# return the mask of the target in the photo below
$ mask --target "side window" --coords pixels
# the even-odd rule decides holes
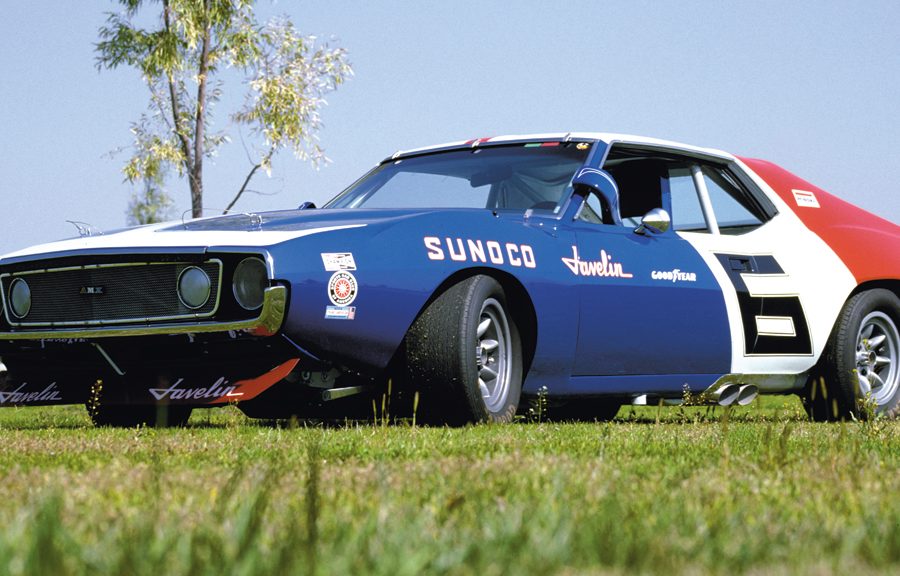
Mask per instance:
[[[652,209],[663,207],[663,190],[667,176],[667,170],[665,162],[654,158],[631,158],[607,163],[606,169],[613,177],[617,184],[619,192],[619,211],[623,226],[635,227],[640,225],[642,217]]]
[[[765,216],[753,202],[751,197],[735,179],[724,169],[709,165],[703,165],[702,170],[711,205],[721,234],[740,234],[751,230],[759,226],[763,223]]]
[[[690,167],[685,165],[669,168],[669,182],[671,201],[671,216],[673,228],[680,231],[703,232],[709,231],[701,205]]]
[[[618,201],[621,224],[627,227],[638,226],[643,216],[653,208],[663,208],[669,211],[673,229],[677,231],[710,233],[718,227],[718,233],[734,235],[751,231],[771,219],[778,212],[775,207],[755,185],[734,166],[674,151],[626,144],[614,144],[602,166],[616,181],[619,193]],[[611,224],[616,220],[599,197],[594,196],[587,199],[578,217],[585,222]]]

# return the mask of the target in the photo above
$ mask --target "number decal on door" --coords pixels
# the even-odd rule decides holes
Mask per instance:
[[[752,295],[745,279],[749,280],[755,276],[785,276],[785,273],[773,256],[757,256],[726,254],[715,254],[728,275],[736,291],[741,315],[745,342],[744,351],[745,355],[812,355],[812,347],[808,325],[799,297],[795,294],[763,294]]]

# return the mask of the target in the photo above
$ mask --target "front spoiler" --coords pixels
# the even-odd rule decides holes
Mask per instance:
[[[99,378],[85,373],[64,374],[58,373],[35,373],[20,379],[0,378],[0,407],[78,404],[98,401],[111,405],[143,405],[180,404],[192,406],[215,406],[252,400],[288,376],[299,364],[300,358],[283,359],[220,367],[219,372],[212,372],[209,367],[181,370],[172,375],[139,372],[125,376],[111,376]]]
[[[88,326],[72,328],[50,328],[38,330],[23,330],[0,332],[0,340],[26,340],[121,337],[178,334],[189,334],[236,331],[247,332],[259,336],[271,336],[278,332],[283,322],[286,308],[287,288],[283,286],[276,286],[265,289],[263,304],[259,316],[253,319],[230,322],[184,322],[140,325],[112,326]]]

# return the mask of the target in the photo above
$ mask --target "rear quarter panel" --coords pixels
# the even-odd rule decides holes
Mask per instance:
[[[900,227],[835,196],[778,166],[767,161],[754,159],[741,159],[744,163],[763,179],[808,229],[820,237],[837,255],[852,273],[858,284],[877,280],[900,279]],[[801,192],[811,192],[815,201],[811,201]],[[795,191],[800,192],[800,199],[795,195]]]
[[[743,369],[749,372],[800,372],[812,367],[821,357],[840,311],[851,294],[864,282],[876,279],[897,278],[897,227],[824,191],[810,183],[767,161],[750,159],[737,159],[738,163],[772,200],[780,213],[760,230],[770,236],[766,240],[773,243],[773,252],[796,279],[799,292],[809,325],[814,353],[806,363],[791,362],[792,366],[758,366],[759,370],[751,370],[751,360],[736,359],[735,370]],[[868,244],[876,238],[887,238],[884,247]],[[881,251],[893,254],[881,261]]]

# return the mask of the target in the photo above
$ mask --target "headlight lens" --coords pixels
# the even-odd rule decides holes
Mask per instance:
[[[192,266],[184,269],[181,273],[178,280],[178,294],[181,301],[186,307],[193,309],[197,309],[206,304],[209,299],[211,288],[211,281],[207,273],[203,270],[197,267]]]
[[[240,306],[247,310],[256,310],[262,306],[265,290],[268,285],[268,278],[265,263],[258,258],[251,257],[243,260],[239,263],[234,272],[233,287],[234,296]]]
[[[10,285],[10,293],[9,300],[12,313],[18,318],[23,318],[30,312],[31,304],[31,293],[30,288],[27,282],[20,278],[15,278]]]

